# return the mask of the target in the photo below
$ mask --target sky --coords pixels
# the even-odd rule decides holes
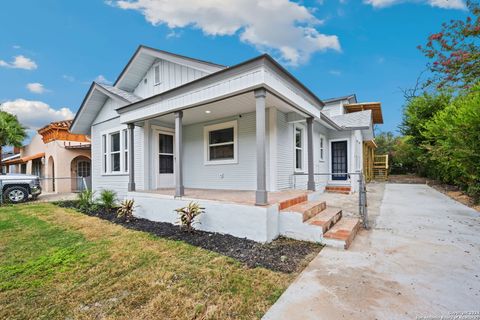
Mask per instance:
[[[401,88],[411,88],[420,73],[426,69],[427,60],[416,47],[425,44],[429,35],[440,30],[441,23],[465,17],[468,13],[462,0],[322,0],[300,1],[276,0],[175,0],[132,0],[128,1],[100,0],[67,1],[61,0],[3,0],[0,11],[0,97],[1,109],[15,114],[31,133],[49,122],[72,118],[82,102],[92,81],[113,83],[136,49],[141,44],[176,53],[225,65],[233,65],[264,53],[270,54],[319,97],[324,99],[356,93],[359,102],[378,101],[382,103],[384,124],[379,127],[380,131],[398,131],[404,101]]]

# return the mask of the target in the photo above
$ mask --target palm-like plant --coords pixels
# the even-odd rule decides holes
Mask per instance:
[[[25,128],[19,122],[16,116],[11,114],[4,111],[0,111],[0,164],[2,160],[3,147],[8,146],[21,147],[23,142],[27,135]]]

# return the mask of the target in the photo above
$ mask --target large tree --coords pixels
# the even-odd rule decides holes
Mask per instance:
[[[468,89],[475,85],[480,77],[480,5],[478,1],[468,0],[467,5],[469,12],[469,16],[464,20],[452,20],[447,23],[443,23],[440,32],[435,33],[430,36],[426,45],[418,47],[426,56],[432,60],[428,65],[429,70],[433,73],[433,77],[427,81],[426,85],[435,84],[437,88],[448,87]]]
[[[2,160],[3,147],[8,146],[21,147],[23,142],[27,135],[25,129],[19,122],[16,116],[6,112],[0,110],[0,164]]]

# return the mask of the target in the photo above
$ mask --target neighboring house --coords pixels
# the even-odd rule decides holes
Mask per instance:
[[[72,120],[53,122],[38,130],[38,133],[34,136],[29,144],[21,148],[15,157],[5,158],[2,162],[2,166],[8,169],[7,173],[24,173],[37,175],[42,178],[42,186],[45,192],[76,192],[84,189],[84,177],[87,184],[90,184],[91,169],[90,152],[91,147],[89,137],[82,134],[72,134],[69,130]]]
[[[327,187],[343,187],[343,191],[356,192],[358,177],[346,173],[362,171],[364,142],[373,140],[373,123],[382,123],[380,103],[358,104],[354,96],[324,102],[267,54],[230,67],[223,66],[147,47],[140,46],[112,86],[96,83],[92,84],[72,124],[72,132],[92,135],[92,184],[94,190],[113,189],[122,197],[134,198],[137,204],[137,215],[154,220],[175,222],[176,217],[173,210],[196,198],[206,209],[199,228],[226,233],[261,241],[268,241],[289,231],[283,230],[279,209],[302,199],[314,200]]]

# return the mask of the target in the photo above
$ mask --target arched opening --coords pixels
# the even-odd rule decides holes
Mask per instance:
[[[48,159],[47,170],[48,173],[46,182],[47,187],[47,191],[54,192],[56,191],[55,184],[55,172],[54,161],[52,156],[51,155]]]
[[[84,156],[76,156],[71,162],[71,175],[72,181],[71,188],[72,192],[80,192],[86,189],[91,189],[91,161],[88,157]]]

